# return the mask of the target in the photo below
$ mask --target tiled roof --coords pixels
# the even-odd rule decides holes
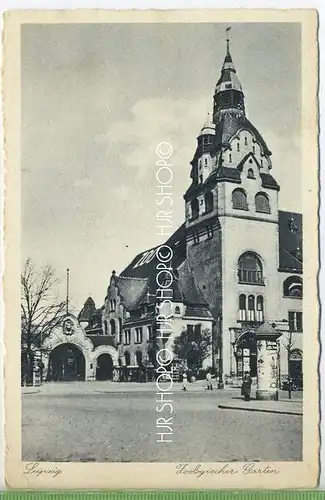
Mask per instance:
[[[122,301],[128,311],[135,309],[139,305],[143,299],[147,292],[148,284],[148,278],[139,278],[120,276],[116,276],[116,282],[119,292],[122,297]]]
[[[124,270],[120,273],[120,277],[131,277],[148,278],[151,282],[156,276],[156,266],[158,261],[155,255],[151,261],[140,266],[134,267],[139,261],[144,254],[150,250],[154,251],[158,249],[160,245],[145,251],[138,254]],[[176,269],[185,260],[186,254],[185,231],[185,223],[175,231],[175,233],[164,243],[167,245],[173,250],[173,255],[172,266]]]
[[[260,173],[262,181],[262,186],[266,188],[278,190],[279,192],[280,188],[280,187],[277,182],[273,177],[271,174],[264,173]]]
[[[179,275],[178,284],[183,296],[184,303],[190,305],[201,305],[207,307],[207,303],[198,287],[196,285],[187,260],[178,268]]]
[[[96,311],[95,303],[91,297],[89,297],[85,302],[84,306],[80,312],[78,317],[78,321],[91,321],[91,320],[93,316]]]
[[[259,132],[256,128],[244,115],[236,116],[230,113],[226,113],[221,121],[217,124],[216,131],[216,141],[215,145],[216,149],[219,149],[221,145],[227,145],[231,139],[237,135],[241,130],[247,130],[251,132],[255,137],[261,146],[263,152],[267,157],[272,153],[268,148],[263,138]]]
[[[189,318],[192,317],[196,317],[208,319],[212,319],[212,315],[211,314],[207,308],[201,308],[203,307],[198,308],[187,306],[185,312],[185,317]]]

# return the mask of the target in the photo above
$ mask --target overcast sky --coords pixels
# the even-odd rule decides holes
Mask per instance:
[[[173,186],[175,229],[184,221],[183,194],[189,184],[190,163],[196,147],[196,137],[205,120],[207,112],[212,110],[212,96],[225,54],[225,24],[97,24],[25,25],[22,31],[22,222],[23,258],[31,257],[37,266],[50,263],[62,281],[58,291],[64,299],[65,268],[70,267],[72,304],[78,309],[90,294],[98,306],[102,306],[112,269],[120,272],[133,259],[134,255],[161,242],[155,231],[155,200],[156,147],[162,140],[173,144],[174,181]],[[301,211],[300,95],[301,87],[300,26],[296,24],[252,24],[232,24],[231,52],[245,96],[247,116],[260,131],[272,152],[273,174],[281,186],[279,208],[292,211]]]

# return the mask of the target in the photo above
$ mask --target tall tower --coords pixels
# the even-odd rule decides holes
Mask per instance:
[[[232,332],[254,325],[264,319],[276,317],[278,305],[278,196],[279,186],[271,174],[271,154],[261,134],[246,117],[244,94],[230,52],[229,39],[227,39],[226,54],[213,98],[213,116],[209,115],[197,138],[197,147],[191,165],[191,184],[185,194],[187,257],[195,279],[209,304],[216,323],[216,334],[222,341],[223,370],[230,372]]]

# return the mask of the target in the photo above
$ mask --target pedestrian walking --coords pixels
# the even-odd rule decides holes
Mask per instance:
[[[252,379],[249,374],[250,373],[245,373],[242,384],[241,389],[241,395],[244,396],[244,400],[246,401],[250,401],[251,395],[251,391]]]
[[[207,388],[209,390],[213,390],[212,383],[212,376],[209,370],[208,370],[206,374]]]
[[[182,390],[185,391],[187,390],[187,374],[184,370],[183,375]]]

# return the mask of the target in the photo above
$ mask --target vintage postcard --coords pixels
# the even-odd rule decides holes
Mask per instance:
[[[319,348],[318,243],[317,11],[310,10],[247,10],[129,11],[38,11],[10,12],[5,16],[3,86],[5,135],[5,391],[6,480],[9,487],[24,489],[183,489],[312,488],[318,481],[319,422],[318,367]]]

